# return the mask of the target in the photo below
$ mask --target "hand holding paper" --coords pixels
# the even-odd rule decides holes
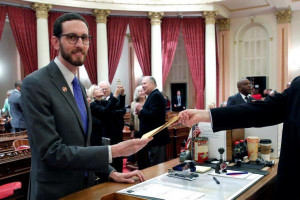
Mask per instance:
[[[164,129],[168,127],[172,124],[178,120],[179,116],[175,116],[163,125],[153,130],[148,132],[149,133],[145,133],[142,137],[143,138],[147,138],[152,137],[159,132]]]

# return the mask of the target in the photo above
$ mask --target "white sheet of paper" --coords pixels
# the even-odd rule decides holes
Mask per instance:
[[[223,159],[226,160],[226,131],[213,132],[211,125],[211,123],[206,123],[202,122],[198,124],[198,128],[199,127],[201,132],[200,137],[208,137],[208,147],[209,145],[208,153],[208,157],[210,158],[214,158],[219,159],[220,157],[220,153],[219,155],[218,149],[222,147],[223,149],[224,147],[225,151],[223,155]]]

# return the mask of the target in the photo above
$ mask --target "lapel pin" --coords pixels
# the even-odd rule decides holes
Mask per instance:
[[[62,87],[63,92],[67,92],[67,87]]]

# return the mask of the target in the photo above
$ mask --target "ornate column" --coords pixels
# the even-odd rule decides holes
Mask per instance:
[[[50,61],[49,41],[48,26],[48,12],[52,7],[52,5],[46,4],[35,3],[32,5],[32,9],[36,11],[37,25],[37,42],[38,62],[38,68],[42,68],[42,67],[47,65]]]
[[[162,59],[161,40],[161,20],[164,14],[163,12],[150,12],[149,11],[148,16],[151,20],[151,72],[152,76],[156,79],[157,85],[157,87],[161,92],[163,88],[162,85]]]
[[[216,12],[214,11],[205,11],[204,10],[203,15],[205,18],[205,24],[206,22],[205,31],[205,107],[206,109],[209,105],[213,103],[216,104],[216,50],[215,45],[216,47],[215,40],[215,22]]]
[[[110,10],[95,10],[97,9],[93,10],[94,16],[96,17],[97,27],[97,76],[98,82],[103,81],[107,81],[109,80],[108,71],[108,53],[107,34],[107,25],[106,27],[107,19],[108,14],[109,16]]]
[[[289,73],[288,64],[288,57],[290,45],[290,24],[292,11],[289,9],[285,10],[279,11],[276,12],[277,24],[277,28],[278,42],[277,47],[278,45],[277,58],[278,68],[277,72],[278,72],[277,78],[278,78],[277,82],[278,84],[277,88],[279,92],[281,92],[286,88],[286,84],[289,82],[288,77],[288,71]]]
[[[230,95],[230,50],[229,52],[230,46],[230,19],[224,18],[225,19],[221,19],[217,20],[218,30],[218,42],[219,58],[218,56],[219,64],[219,95],[217,98],[219,99],[219,103],[221,103],[227,100]]]

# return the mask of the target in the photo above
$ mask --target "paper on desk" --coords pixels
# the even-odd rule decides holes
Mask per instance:
[[[212,173],[209,173],[209,175],[218,176],[230,178],[244,179],[251,175],[252,173],[243,174],[233,175],[226,175],[226,173],[223,173],[219,174],[214,172],[210,172]],[[241,171],[227,170],[227,173],[237,173]]]
[[[145,133],[142,137],[143,138],[147,138],[152,137],[159,132],[168,127],[172,124],[178,120],[179,116],[175,116],[163,125],[153,130],[148,132],[149,133]]]

